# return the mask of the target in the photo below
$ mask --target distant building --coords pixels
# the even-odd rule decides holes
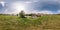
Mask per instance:
[[[31,14],[33,15],[30,17],[35,18],[40,17],[45,15],[42,13],[38,13],[36,14]]]

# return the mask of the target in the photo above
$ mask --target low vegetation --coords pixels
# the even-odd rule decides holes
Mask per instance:
[[[28,18],[29,17],[25,18],[21,18],[17,16],[8,16],[0,15],[0,30],[60,30],[60,15],[49,15],[40,17],[34,18],[30,18],[32,17]]]

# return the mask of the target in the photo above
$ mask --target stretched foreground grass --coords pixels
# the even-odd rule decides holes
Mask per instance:
[[[36,18],[20,18],[17,16],[0,16],[0,30],[60,30],[60,25],[59,27],[60,23],[60,15],[47,15],[49,16],[44,16]]]

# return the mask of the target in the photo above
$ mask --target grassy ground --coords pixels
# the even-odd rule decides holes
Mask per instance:
[[[34,18],[20,18],[17,16],[2,16],[1,14],[0,19],[0,30],[60,30],[60,15],[52,15],[44,16],[36,18],[32,19]]]

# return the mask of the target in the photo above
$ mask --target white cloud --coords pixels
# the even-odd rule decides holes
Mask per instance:
[[[48,10],[44,11],[40,11],[40,13],[47,14],[54,14],[50,11],[46,11]]]
[[[25,4],[22,2],[14,2],[10,4],[9,8],[13,9],[13,12],[12,13],[16,14],[20,12],[21,10],[25,11],[26,10],[25,7],[26,9],[26,4]]]
[[[38,13],[49,14],[54,14],[50,11],[46,10],[41,11],[35,10],[30,10],[25,12],[28,14],[31,13]]]
[[[30,3],[34,3],[39,1],[27,1],[24,3],[28,3],[29,4]]]
[[[3,1],[0,2],[4,8],[5,5],[5,2]]]
[[[60,10],[58,10],[59,15],[60,14]]]
[[[12,2],[10,5],[8,5],[9,7],[8,8],[12,8],[9,10],[14,9],[13,12],[10,12],[8,10],[6,10],[6,13],[17,13],[20,12],[21,10],[24,10],[26,13],[44,13],[44,14],[53,14],[51,11],[44,10],[44,11],[38,11],[38,10],[34,10],[33,8],[32,10],[27,10],[25,9],[27,7],[27,5],[23,3],[31,4],[30,3],[35,3],[35,2],[39,2],[39,3],[44,1],[57,1],[57,2],[60,2],[60,0],[30,0],[30,1],[25,1],[25,0],[22,1],[19,1],[19,2],[16,0],[16,2]],[[5,5],[4,3],[5,3],[4,1],[1,1],[1,4],[4,6]],[[57,12],[60,13],[60,11]],[[26,5],[26,7],[24,7]],[[20,8],[22,8],[20,9]],[[10,1],[10,0],[9,0]],[[11,1],[12,1],[12,0]],[[15,1],[15,0],[14,0]],[[40,2],[39,2],[40,1]],[[16,8],[17,8],[17,9]],[[32,10],[33,10],[33,11]]]
[[[24,3],[31,3],[33,2],[27,1]]]

